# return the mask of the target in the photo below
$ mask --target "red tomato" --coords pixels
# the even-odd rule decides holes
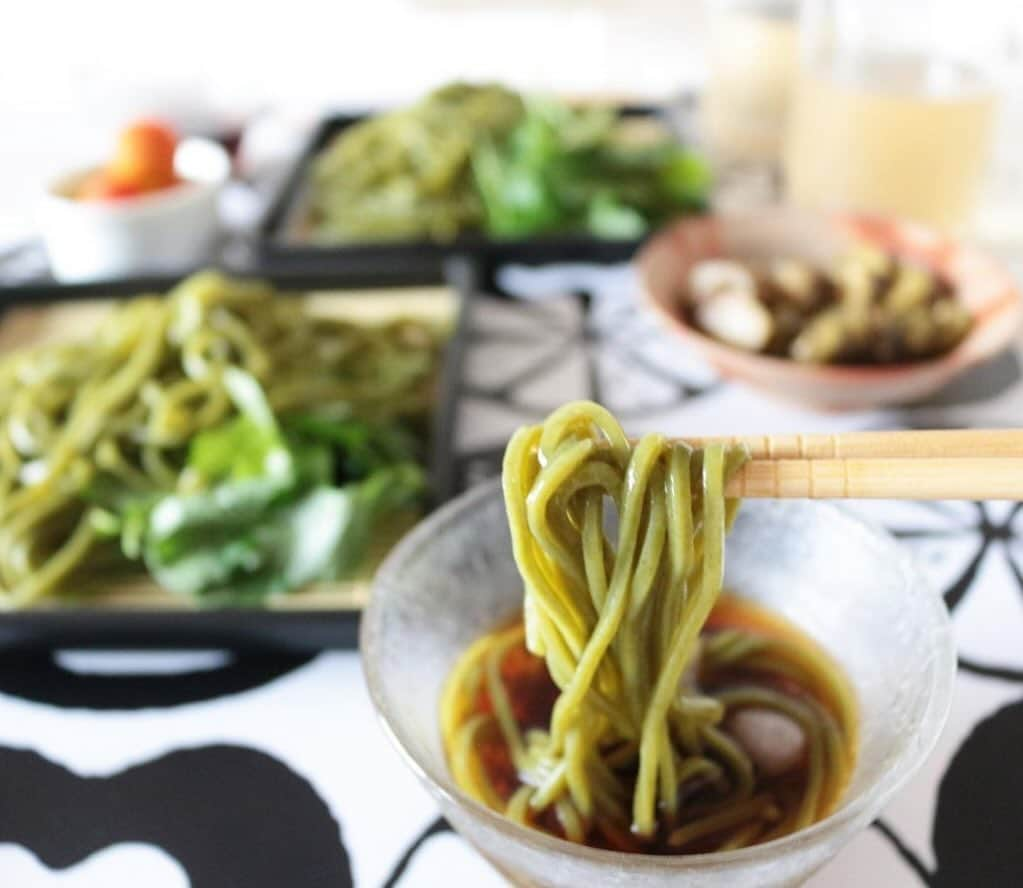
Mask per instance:
[[[137,196],[142,193],[139,189],[128,184],[111,179],[106,170],[97,170],[83,180],[75,196],[81,200],[105,201],[126,199]]]
[[[139,192],[149,191],[167,187],[175,184],[174,155],[177,144],[177,137],[174,131],[165,124],[154,120],[142,120],[130,126],[121,132],[114,157],[108,168],[108,177],[113,181],[127,188],[133,188]]]

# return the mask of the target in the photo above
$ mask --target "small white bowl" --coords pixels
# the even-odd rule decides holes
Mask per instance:
[[[205,260],[218,230],[218,195],[230,172],[230,160],[225,150],[214,141],[192,137],[179,143],[173,162],[181,184],[136,197],[112,201],[84,201],[72,197],[78,185],[94,168],[67,174],[48,186],[39,207],[39,222],[54,276],[63,281],[79,281],[161,271],[178,271]]]

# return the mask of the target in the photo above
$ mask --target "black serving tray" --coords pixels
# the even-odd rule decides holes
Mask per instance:
[[[645,238],[619,239],[601,239],[585,233],[542,236],[519,239],[492,239],[481,233],[467,232],[446,243],[425,240],[358,242],[331,245],[306,243],[289,238],[289,232],[304,209],[308,170],[319,153],[339,132],[371,115],[363,114],[336,114],[321,121],[270,205],[258,228],[253,246],[255,265],[273,272],[284,272],[297,268],[322,272],[336,272],[363,277],[378,277],[396,282],[428,283],[442,280],[445,259],[452,256],[472,257],[491,265],[514,263],[533,265],[557,262],[585,262],[608,264],[630,260]],[[659,119],[669,123],[667,110],[654,107],[629,105],[616,108],[621,117]]]
[[[308,655],[323,649],[357,648],[360,612],[357,606],[290,605],[286,597],[279,608],[133,608],[74,602],[0,613],[0,653],[5,655],[52,648],[230,648],[234,650]],[[453,326],[444,357],[437,403],[432,417],[427,468],[431,484],[430,510],[450,498],[454,492],[452,428],[464,340],[464,302],[472,272],[468,267],[452,261],[448,275],[453,304]],[[0,289],[0,325],[13,309],[105,299],[115,300],[146,292],[164,292],[180,280],[181,276],[151,276],[106,283],[71,284],[37,283]],[[258,275],[287,293],[361,289],[356,276],[292,273]],[[387,298],[383,289],[378,299]]]

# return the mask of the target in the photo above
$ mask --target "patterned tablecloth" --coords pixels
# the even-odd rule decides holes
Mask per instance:
[[[435,806],[385,739],[374,718],[355,653],[327,653],[311,658],[251,659],[222,652],[140,654],[67,652],[0,663],[0,886],[118,886],[232,888],[499,886],[500,878],[438,818]],[[629,430],[710,433],[833,431],[861,428],[1023,424],[1023,384],[1015,351],[970,375],[933,402],[910,410],[837,415],[810,414],[724,382],[661,334],[629,299],[634,283],[627,268],[508,270],[501,283],[519,293],[572,293],[516,300],[477,299],[472,306],[455,429],[458,477],[465,486],[494,473],[510,430],[573,397],[598,397],[620,416]],[[918,556],[953,613],[960,649],[960,671],[951,718],[934,755],[877,822],[810,882],[818,888],[865,886],[1006,886],[1023,884],[1023,517],[1019,505],[1002,503],[877,503],[853,505],[892,529]]]

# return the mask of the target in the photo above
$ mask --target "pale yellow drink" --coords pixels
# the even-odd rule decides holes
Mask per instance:
[[[794,3],[778,0],[731,4],[713,16],[710,23],[710,76],[701,107],[702,123],[707,141],[715,158],[724,162],[779,162],[785,122],[797,68],[798,42]]]
[[[980,189],[992,137],[995,95],[980,77],[965,66],[929,61],[921,57],[876,55],[858,58],[854,71],[846,74],[808,70],[799,77],[784,153],[787,194],[792,203],[818,209],[846,209],[886,213],[927,223],[951,231],[966,226]]]

